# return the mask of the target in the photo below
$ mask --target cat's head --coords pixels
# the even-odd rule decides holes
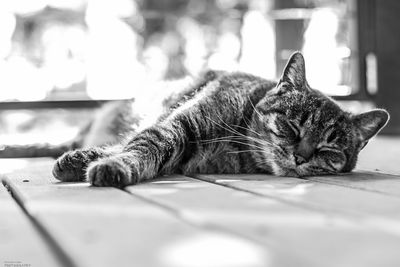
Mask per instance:
[[[296,52],[290,58],[276,87],[267,93],[265,97],[256,105],[252,120],[252,128],[256,131],[251,138],[257,148],[263,148],[253,154],[258,166],[270,171],[275,175],[300,177],[304,176],[350,172],[355,166],[358,154],[371,137],[375,136],[386,124],[389,119],[389,115],[385,110],[377,109],[357,115],[344,111],[330,98],[318,91],[310,88],[306,80],[304,59],[301,53]]]

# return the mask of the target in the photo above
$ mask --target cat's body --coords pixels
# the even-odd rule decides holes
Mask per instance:
[[[125,127],[120,131],[127,137],[117,145],[85,148],[66,153],[58,159],[52,172],[56,178],[63,181],[80,181],[87,180],[95,186],[115,186],[120,187],[146,180],[165,174],[179,173],[264,173],[285,176],[301,176],[327,174],[351,171],[355,166],[358,153],[370,138],[376,134],[388,121],[387,111],[377,110],[359,115],[354,115],[342,110],[334,101],[309,87],[305,79],[304,60],[300,53],[295,53],[289,61],[279,82],[274,82],[243,73],[209,72],[198,79],[196,83],[174,98],[169,99],[166,111],[154,125],[137,132],[134,126]],[[135,120],[129,119],[123,123],[131,124]]]

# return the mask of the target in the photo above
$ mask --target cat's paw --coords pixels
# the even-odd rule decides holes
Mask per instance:
[[[67,182],[74,181],[85,181],[85,169],[87,165],[86,155],[79,150],[75,151],[71,151],[65,153],[57,159],[52,171],[53,176],[58,180]]]
[[[87,170],[87,177],[89,182],[94,186],[111,186],[121,188],[131,184],[135,184],[135,180],[132,174],[131,168],[120,159],[116,158],[107,158],[91,163]]]
[[[76,181],[85,181],[86,177],[85,175],[88,164],[93,160],[97,158],[97,154],[95,151],[87,150],[76,150],[65,153],[57,159],[52,171],[53,176],[57,179],[61,181],[67,182]]]

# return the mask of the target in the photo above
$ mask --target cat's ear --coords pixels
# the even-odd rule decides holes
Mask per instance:
[[[377,109],[367,112],[354,116],[353,121],[355,125],[359,130],[361,142],[365,142],[377,134],[387,123],[390,117],[389,113],[385,110],[381,109]]]
[[[305,88],[307,83],[305,73],[305,63],[303,55],[299,52],[297,51],[290,57],[284,70],[281,77],[280,82],[286,82],[293,86],[296,89],[301,89]]]

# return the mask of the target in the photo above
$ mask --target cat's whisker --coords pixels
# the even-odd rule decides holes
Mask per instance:
[[[239,135],[240,136],[234,136],[233,138],[237,137],[238,138],[244,137],[246,140],[251,140],[257,144],[258,145],[265,146],[266,144],[269,145],[273,146],[281,150],[280,147],[278,147],[274,144],[265,140],[259,139],[251,136],[245,135],[241,133],[234,129],[223,121],[220,117],[218,117],[225,125],[229,127],[229,128],[224,127],[216,122],[214,121],[210,118],[209,119],[216,124],[224,129],[225,129],[232,133]],[[251,129],[247,129],[244,127],[238,125],[234,125],[251,131],[252,131]],[[253,131],[255,133],[260,136],[262,136],[258,133]]]
[[[266,140],[260,139],[254,137],[248,136],[246,136],[247,139],[252,141],[257,144],[263,146],[274,146],[272,147],[277,148],[281,150],[280,147],[273,143]]]
[[[268,145],[272,146],[278,149],[283,153],[283,152],[279,147],[272,143],[259,139],[247,136],[242,137],[240,136],[230,136],[228,137],[232,139],[225,139],[225,137],[218,138],[212,139],[210,139],[210,141],[201,140],[205,142],[201,142],[204,144],[216,143],[219,141],[230,142],[242,144],[246,145],[250,147],[255,147],[259,149],[258,152],[261,152],[265,154],[267,153],[267,150],[264,148]],[[268,153],[271,157],[275,155],[272,153]],[[244,141],[252,141],[255,143],[249,143]],[[239,142],[239,141],[243,141],[244,142]]]
[[[223,120],[220,116],[216,115],[221,122],[225,125],[227,126],[225,127],[224,127],[221,125],[217,123],[210,118],[209,118],[210,120],[218,125],[224,129],[230,131],[232,133],[237,134],[242,136],[246,136],[244,135],[235,129],[234,129]],[[229,128],[226,128],[227,127]]]
[[[221,137],[209,139],[202,139],[204,140],[194,141],[190,143],[195,143],[199,142],[201,143],[210,141],[225,140],[223,139],[230,140],[227,138],[238,138],[238,136],[223,136],[225,137]]]
[[[246,125],[246,126],[250,128],[249,123],[249,119],[245,117],[247,116],[244,116],[243,118],[243,119]]]
[[[225,127],[217,122],[216,122],[209,117],[205,117],[207,118],[212,122],[219,126],[220,127],[234,134],[241,136],[245,138],[247,138],[250,136],[245,135],[242,133],[233,128],[224,121],[223,122],[222,118],[217,115],[218,119],[225,125],[227,126]],[[245,127],[239,126],[240,127],[244,128]],[[249,130],[251,129],[246,129],[246,128],[244,129]],[[237,126],[239,125],[234,125]]]
[[[231,151],[226,153],[231,154],[236,154],[250,152],[259,152],[263,153],[265,151],[261,150],[241,150],[237,151]]]
[[[255,137],[247,136],[240,134],[243,136],[229,136],[229,138],[236,139],[244,139],[244,141],[253,141],[254,143],[255,144],[249,143],[246,144],[249,145],[254,145],[259,147],[260,145],[263,149],[264,152],[265,150],[265,146],[273,146],[273,147],[278,149],[283,153],[284,153],[282,149],[278,146],[275,144],[265,140],[256,138]],[[225,138],[223,137],[219,138],[214,139],[216,140],[222,140]]]
[[[234,125],[242,128],[244,128],[242,129],[253,131],[253,133],[258,134],[256,135],[261,135],[261,134],[257,132],[252,130],[249,124],[249,122],[248,117],[247,119],[245,115],[243,118],[244,123],[246,124],[247,128],[245,127],[243,127],[239,125]]]
[[[207,118],[212,122],[219,126],[220,127],[234,134],[240,135],[237,137],[241,137],[247,139],[250,137],[248,136],[247,136],[234,129],[225,122],[218,116],[217,116],[221,121],[223,123],[228,127],[225,127],[217,122],[216,122],[209,117],[205,117]],[[248,143],[248,144],[245,145],[253,145]],[[235,135],[234,139],[236,137]],[[259,141],[258,144],[260,144]]]
[[[243,142],[242,142],[235,140],[227,139],[225,140],[224,139],[220,140],[212,141],[204,143],[205,144],[210,144],[222,142],[229,142],[245,145],[250,147],[254,147],[261,150],[264,150],[264,148],[256,145],[254,144]]]
[[[249,131],[259,136],[261,136],[261,134],[256,132],[257,131],[251,130],[253,129],[248,128],[238,125],[233,125],[236,127],[240,128],[244,130]]]
[[[250,136],[246,136],[244,135],[242,136],[228,136],[227,138],[237,139],[245,141],[253,141],[255,144],[263,146],[267,144],[271,145],[275,145],[272,143],[270,143],[264,140],[256,138]],[[214,140],[220,139],[224,139],[224,137],[220,137],[222,138],[217,138]],[[251,144],[250,142],[249,144]]]
[[[248,100],[250,103],[253,109],[259,117],[261,119],[263,117],[261,113],[256,109],[253,103],[250,98],[250,96],[247,96]]]
[[[239,136],[224,136],[226,137],[221,137],[212,139],[208,139],[200,140],[199,142],[203,144],[206,144],[215,141],[237,141],[235,140],[244,141],[248,141],[248,139],[251,139],[246,136],[243,137]],[[257,144],[261,144],[261,142],[256,141],[258,140],[252,140]],[[251,143],[247,143],[248,145],[252,145]]]
[[[269,146],[267,145],[274,147],[274,148],[279,150],[281,153],[286,154],[286,152],[279,146],[278,145],[263,139],[257,139],[253,137],[248,137],[252,140],[263,146]]]

